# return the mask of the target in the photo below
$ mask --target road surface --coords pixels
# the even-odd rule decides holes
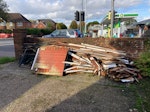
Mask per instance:
[[[13,39],[0,39],[0,57],[15,57],[15,55],[14,44]]]

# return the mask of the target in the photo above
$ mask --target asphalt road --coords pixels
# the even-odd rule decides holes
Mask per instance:
[[[0,39],[0,57],[15,57],[15,52],[13,39]]]

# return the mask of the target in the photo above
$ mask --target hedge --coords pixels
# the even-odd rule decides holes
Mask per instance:
[[[50,34],[53,30],[49,29],[43,29],[33,28],[29,28],[31,29],[27,29],[27,34],[30,35],[38,35],[38,36]]]
[[[8,29],[4,29],[6,30],[0,30],[0,33],[5,33],[9,34],[13,33],[13,31]]]

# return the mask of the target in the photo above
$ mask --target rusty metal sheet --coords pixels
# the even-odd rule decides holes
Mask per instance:
[[[48,46],[45,46],[40,48],[39,51],[37,59],[35,64],[36,72],[37,74],[52,75],[63,76],[63,73],[65,65],[63,62],[64,61],[65,61],[67,55],[68,49],[68,48],[61,46],[57,46],[52,45]]]

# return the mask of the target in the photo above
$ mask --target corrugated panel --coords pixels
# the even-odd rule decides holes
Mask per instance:
[[[35,64],[35,68],[37,68],[37,72],[38,74],[53,75],[61,76],[63,75],[64,67],[65,67],[64,63],[61,62],[65,61],[67,55],[68,49],[68,48],[60,46],[44,46],[46,47],[41,47],[39,51],[39,52],[36,63]]]

